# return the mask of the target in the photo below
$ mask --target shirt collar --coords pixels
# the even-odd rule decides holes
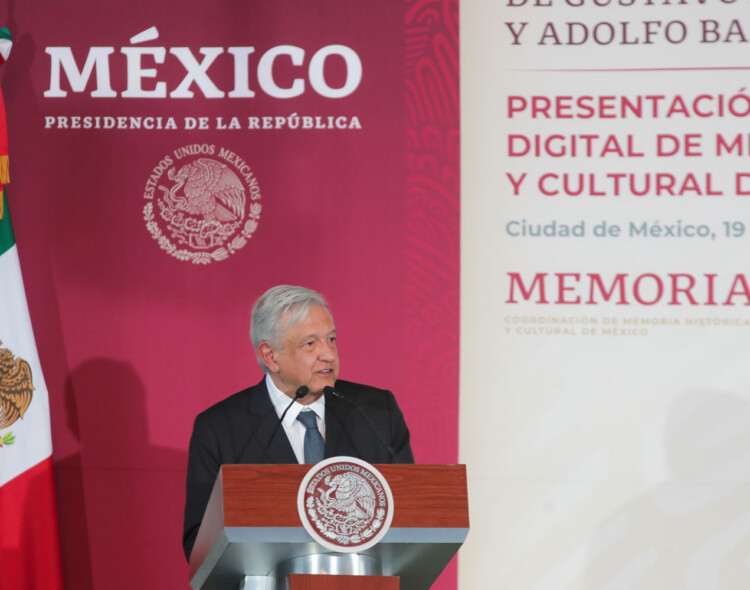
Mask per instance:
[[[325,396],[321,395],[319,399],[308,405],[301,404],[295,400],[285,417],[283,422],[285,427],[294,424],[299,413],[303,410],[308,409],[314,411],[319,420],[324,420],[325,412]],[[270,399],[278,416],[281,416],[291,401],[291,398],[277,388],[270,376],[267,373],[265,379]]]

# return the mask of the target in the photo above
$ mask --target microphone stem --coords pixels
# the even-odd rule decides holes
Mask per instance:
[[[386,441],[382,435],[369,418],[360,405],[338,392],[332,387],[329,386],[324,388],[324,392],[330,393],[332,395],[348,402],[354,406],[361,414],[371,429],[377,436],[384,446],[386,447],[390,454],[394,464],[398,464],[398,460],[394,451],[390,445]]]
[[[273,440],[287,413],[291,408],[294,402],[305,397],[309,392],[308,387],[303,385],[299,387],[295,393],[295,397],[293,398],[285,409],[278,421],[271,436],[265,446],[261,458],[263,460],[265,459],[269,448]]]

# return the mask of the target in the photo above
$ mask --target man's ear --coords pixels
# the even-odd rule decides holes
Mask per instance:
[[[276,352],[272,346],[267,342],[263,341],[258,346],[257,353],[267,368],[272,372],[278,372],[278,364],[276,361]]]

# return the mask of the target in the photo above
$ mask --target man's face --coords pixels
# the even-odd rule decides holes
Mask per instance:
[[[334,387],[339,372],[339,361],[336,343],[336,331],[331,315],[323,306],[311,306],[305,319],[287,329],[282,338],[281,350],[275,349],[270,344],[265,343],[268,357],[264,359],[274,382],[279,389],[292,398],[300,386],[306,385],[312,394],[298,401],[306,405],[319,398],[326,386]]]

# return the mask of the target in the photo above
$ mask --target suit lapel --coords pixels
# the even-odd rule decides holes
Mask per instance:
[[[248,410],[250,415],[249,428],[256,433],[255,437],[258,444],[253,446],[251,450],[243,454],[243,461],[254,463],[297,463],[297,459],[282,425],[274,434],[274,430],[278,423],[278,417],[271,402],[264,378],[256,387],[252,388]],[[268,445],[268,450],[264,453],[263,449]],[[273,435],[273,440],[269,443]]]
[[[327,458],[338,456],[359,456],[356,449],[353,444],[350,433],[346,430],[346,425],[351,423],[347,414],[351,409],[348,404],[339,398],[332,396],[326,395],[325,400],[325,413],[326,433],[325,456]]]

